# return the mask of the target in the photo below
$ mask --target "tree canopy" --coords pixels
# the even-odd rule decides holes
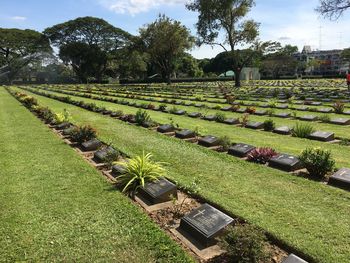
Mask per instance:
[[[254,5],[254,0],[227,0],[223,1],[213,0],[194,0],[187,4],[188,9],[199,13],[197,25],[198,44],[220,45],[225,51],[230,51],[232,58],[232,68],[235,73],[235,83],[236,87],[240,87],[240,73],[243,67],[247,65],[247,64],[257,52],[261,52],[270,45],[267,43],[261,43],[257,40],[259,33],[259,24],[252,20],[243,20]],[[218,40],[221,32],[224,32],[224,41],[220,42]],[[244,45],[250,45],[250,49],[245,49],[244,53],[240,48]],[[229,45],[229,50],[225,47]]]
[[[189,30],[178,21],[170,19],[164,15],[160,15],[156,21],[140,29],[140,40],[142,49],[149,54],[151,60],[156,66],[160,72],[163,79],[166,79],[168,83],[170,83],[171,75],[174,71],[176,67],[176,62],[184,52],[192,47],[194,43],[194,39],[191,35]]]
[[[58,47],[74,42],[84,43],[88,45],[94,45],[98,46],[101,50],[106,51],[113,51],[122,47],[123,47],[130,36],[130,34],[123,30],[115,27],[104,20],[99,18],[91,17],[81,17],[79,18],[55,25],[44,30],[44,34],[49,38],[51,42],[54,46]]]
[[[93,17],[82,17],[55,25],[49,28],[45,29],[44,33],[50,40],[53,45],[60,48],[59,56],[65,63],[71,65],[81,82],[86,83],[89,78],[94,78],[96,82],[101,82],[103,76],[108,70],[107,64],[112,60],[117,58],[117,53],[126,46],[131,36],[130,34],[119,28],[117,28],[102,19]]]
[[[0,28],[0,68],[2,68],[2,72],[0,74],[4,74],[7,78],[8,82],[12,82],[14,78],[16,78],[21,70],[26,66],[31,63],[48,53],[52,52],[48,39],[42,34],[38,32],[33,30],[9,29]]]
[[[287,45],[283,47],[277,44],[275,52],[270,53],[265,55],[262,60],[261,67],[261,74],[272,77],[277,80],[280,76],[285,75],[292,75],[296,73],[298,66],[298,61],[292,56],[299,51],[297,46]]]
[[[350,8],[350,0],[320,0],[320,4],[318,8],[315,10],[325,17],[327,17],[331,19],[338,19],[344,12]]]

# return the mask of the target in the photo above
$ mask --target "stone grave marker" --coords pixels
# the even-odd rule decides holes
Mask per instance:
[[[58,130],[63,130],[68,128],[72,125],[68,122],[64,122],[62,123],[57,125],[54,127]]]
[[[64,136],[68,136],[71,135],[75,128],[74,126],[70,126],[70,127],[63,130],[62,133]]]
[[[242,158],[245,157],[252,151],[257,147],[250,145],[242,143],[238,143],[230,147],[228,151],[228,154]]]
[[[350,119],[342,118],[338,118],[337,119],[333,119],[329,122],[332,124],[339,125],[349,125],[350,123]]]
[[[112,112],[113,111],[107,110],[106,110],[101,113],[104,115],[110,115]]]
[[[301,107],[297,107],[294,109],[301,111],[308,111],[309,109],[309,107],[305,106],[299,106]]]
[[[187,129],[183,129],[185,130],[177,131],[175,132],[175,136],[178,138],[182,139],[186,139],[195,138],[196,136],[195,132]]]
[[[301,119],[299,120],[308,121],[316,121],[317,120],[317,116],[311,115],[307,115],[299,117]]]
[[[180,229],[183,230],[198,241],[203,245],[207,247],[211,245],[215,244],[215,237],[219,236],[225,228],[233,222],[233,218],[232,218],[215,208],[208,204],[204,204],[191,212],[181,219],[180,225]]]
[[[175,130],[175,128],[170,124],[166,124],[159,126],[157,129],[158,132],[163,133],[167,133],[174,132]]]
[[[97,162],[101,163],[105,162],[106,158],[110,155],[115,154],[117,154],[117,152],[113,147],[109,146],[105,148],[97,151],[94,155],[94,160],[98,161]]]
[[[290,135],[292,131],[292,128],[291,128],[287,126],[284,126],[276,128],[273,130],[274,133],[284,135]]]
[[[113,165],[112,168],[112,175],[114,178],[121,175],[125,173],[125,168],[123,166],[119,165]]]
[[[289,118],[291,115],[291,113],[287,112],[279,112],[281,113],[277,113],[276,112],[275,117],[284,118]]]
[[[269,166],[275,168],[290,172],[293,171],[297,170],[301,168],[301,163],[299,159],[297,157],[286,154],[279,154],[271,159],[269,162]]]
[[[211,147],[218,146],[219,142],[219,139],[217,137],[209,135],[209,136],[204,137],[200,138],[199,137],[198,144],[206,147]]]
[[[313,102],[309,105],[315,106],[319,106],[323,104],[320,102]]]
[[[235,111],[238,113],[245,113],[246,112],[246,108],[239,108],[239,109]]]
[[[232,109],[232,107],[231,106],[227,106],[222,108],[221,107],[221,111],[231,111]]]
[[[173,198],[177,198],[177,189],[176,185],[164,178],[159,179],[159,180],[145,184],[145,186],[139,190],[139,194],[153,205],[162,203],[172,201]]]
[[[317,131],[310,134],[309,138],[313,140],[323,141],[327,142],[332,141],[335,139],[335,134],[331,132],[327,132]]]
[[[192,118],[197,118],[201,117],[201,113],[195,112],[191,112],[193,113],[189,113],[188,116]]]
[[[260,122],[248,122],[245,127],[251,129],[262,129],[264,125],[264,123]]]
[[[277,105],[276,108],[279,109],[287,109],[288,107],[288,105],[286,104],[280,104],[282,105]]]
[[[321,108],[316,110],[318,111],[316,112],[327,113],[331,113],[332,111],[332,109],[328,108]]]
[[[216,119],[217,118],[213,115],[207,115],[206,117],[205,115],[203,119],[209,121],[215,121]]]
[[[235,125],[240,123],[239,119],[234,118],[230,118],[223,121],[225,122],[223,123],[231,125]]]
[[[187,112],[183,110],[179,110],[174,113],[176,115],[185,115],[186,113]]]
[[[102,142],[100,141],[96,138],[93,139],[88,141],[87,141],[83,143],[82,144],[82,150],[85,151],[93,151],[97,150],[102,146]]]
[[[345,189],[350,190],[350,169],[348,168],[343,168],[341,169],[329,178],[329,180],[328,184]]]
[[[267,114],[267,110],[257,110],[257,112],[256,110],[254,114],[260,116],[266,115]]]

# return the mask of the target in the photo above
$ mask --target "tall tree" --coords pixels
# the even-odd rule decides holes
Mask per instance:
[[[100,82],[107,69],[107,62],[112,59],[115,59],[115,55],[120,49],[124,48],[129,39],[130,34],[119,28],[117,28],[105,21],[105,20],[93,17],[83,17],[65,22],[46,29],[45,28],[44,34],[50,39],[52,44],[60,49],[60,53],[65,62],[71,64],[81,81],[86,82],[88,78],[93,77]],[[82,48],[79,50],[70,50],[70,49]]]
[[[280,78],[281,75],[292,75],[296,73],[298,65],[298,61],[292,55],[299,51],[297,46],[286,45],[284,48],[278,42],[278,46],[275,52],[268,54],[264,56],[262,61],[261,68],[262,74],[266,75],[271,76],[276,79]]]
[[[164,15],[160,15],[156,21],[140,29],[140,39],[143,48],[150,56],[150,60],[156,65],[160,72],[163,79],[167,80],[168,85],[171,81],[171,75],[174,71],[176,66],[176,60],[180,58],[186,50],[189,50],[194,45],[194,39],[191,35],[189,30],[178,21],[170,19]]]
[[[203,71],[199,68],[199,64],[198,60],[194,58],[191,54],[186,53],[179,59],[176,71],[177,73],[186,75],[188,77],[199,77],[203,76]]]
[[[48,39],[42,34],[36,31],[32,30],[8,29],[0,28],[0,74],[6,76],[8,83],[10,83],[17,77],[21,70],[31,63],[42,59],[46,54],[50,54],[52,51]]]
[[[258,35],[259,24],[252,20],[243,20],[254,5],[254,0],[227,0],[223,1],[215,0],[195,0],[186,5],[189,10],[198,12],[197,32],[199,37],[198,42],[199,45],[205,44],[221,46],[225,51],[229,52],[232,56],[232,68],[235,74],[235,86],[240,88],[240,74],[243,67],[247,65],[247,64],[257,52],[261,52],[271,44],[267,42],[263,43],[257,41]],[[246,44],[251,45],[250,49],[252,52],[243,51],[238,48]],[[218,42],[219,36],[221,32],[224,32],[224,41]],[[228,45],[229,49],[225,47]]]
[[[78,77],[83,83],[87,83],[90,77],[94,77],[97,82],[102,82],[102,73],[106,70],[107,64],[107,54],[100,49],[97,45],[90,45],[83,43],[76,42],[67,44],[61,47],[59,55],[63,62],[71,65],[74,71]]]
[[[346,10],[350,8],[350,0],[320,0],[320,4],[318,8],[315,10],[325,17],[329,17],[328,18],[337,20]]]

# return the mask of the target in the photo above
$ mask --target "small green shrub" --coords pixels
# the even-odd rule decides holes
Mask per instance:
[[[218,139],[218,143],[222,148],[222,150],[227,151],[231,145],[232,144],[228,136],[223,136]]]
[[[333,159],[330,151],[321,149],[319,148],[309,148],[305,150],[304,150],[299,157],[300,160],[304,165],[312,177],[313,176],[322,179],[328,174],[326,173],[333,171],[335,166],[335,162]]]
[[[206,134],[208,132],[203,126],[197,125],[196,127],[195,125],[194,131],[197,136],[200,136]]]
[[[266,262],[270,256],[269,252],[266,249],[267,239],[265,235],[262,230],[256,228],[250,225],[236,225],[235,227],[231,227],[228,229],[227,234],[223,239],[223,246],[226,250],[231,262],[244,263],[255,263]]]
[[[314,127],[313,129],[312,125],[305,123],[297,123],[293,128],[292,134],[294,137],[303,138],[308,138],[314,131]]]
[[[220,110],[222,107],[222,106],[218,104],[214,106],[215,111],[216,110]]]
[[[273,116],[275,114],[275,110],[271,109],[267,110],[267,115],[269,116]]]
[[[177,112],[179,109],[176,107],[172,107],[169,111],[169,113],[173,114]]]
[[[332,106],[333,110],[334,108],[335,113],[341,114],[343,113],[345,108],[345,104],[339,101],[335,102]]]
[[[24,104],[27,108],[31,108],[33,106],[39,105],[38,104],[37,100],[34,97],[27,95],[23,96],[20,96],[19,98],[20,102]]]
[[[326,115],[319,116],[319,120],[324,123],[329,123],[331,119],[329,115],[325,114]]]
[[[216,112],[215,118],[216,116],[216,121],[218,122],[222,122],[221,123],[225,121],[226,117],[227,116],[223,113],[219,113],[221,112],[217,113]]]
[[[342,138],[339,144],[343,146],[349,146],[350,144],[350,140],[348,139]]]
[[[268,103],[268,106],[271,108],[276,108],[277,104],[277,102],[276,101],[272,101]]]
[[[267,131],[273,131],[275,128],[275,122],[271,119],[267,119],[269,120],[265,120],[264,123],[264,130]]]
[[[64,109],[63,113],[56,113],[54,116],[55,125],[56,124],[61,124],[67,122],[69,122],[71,120],[71,116],[69,112],[65,109]]]
[[[128,194],[134,198],[139,188],[144,187],[146,183],[154,181],[165,175],[166,171],[162,166],[163,163],[151,161],[152,157],[150,153],[146,154],[146,156],[144,152],[142,156],[137,156],[133,158],[128,162],[118,162],[117,164],[121,166],[125,169],[125,173],[116,178],[123,188],[123,192]]]
[[[150,122],[151,121],[151,117],[150,116],[147,112],[140,109],[136,112],[135,119],[135,120],[138,125],[142,125],[147,122]]]
[[[250,114],[246,113],[244,113],[240,120],[242,126],[245,127],[249,121]]]
[[[116,117],[120,117],[123,116],[124,112],[123,114],[123,111],[119,110],[115,111],[114,113]]]
[[[163,111],[167,109],[167,105],[165,104],[160,104],[159,107],[160,110]]]
[[[90,140],[96,137],[96,130],[92,127],[89,125],[85,125],[81,126],[75,127],[73,131],[72,132],[71,136],[73,140],[80,144]]]

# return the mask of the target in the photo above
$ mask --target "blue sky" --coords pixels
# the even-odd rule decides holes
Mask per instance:
[[[189,11],[184,7],[186,0],[59,0],[0,0],[1,7],[0,12],[0,27],[7,28],[28,28],[41,31],[47,27],[81,16],[94,16],[102,18],[115,26],[119,27],[133,34],[137,34],[139,28],[144,25],[155,20],[159,13],[164,13],[168,16],[182,22],[195,34],[194,24],[196,23],[197,14]],[[349,27],[350,23],[350,11],[337,21],[329,21],[321,18],[313,10],[318,4],[318,0],[257,0],[256,6],[252,10],[249,16],[260,23],[260,39],[279,41],[284,44],[289,44],[297,45],[300,49],[305,45],[311,45],[313,49],[329,49],[350,47]],[[200,48],[194,48],[191,52],[196,58],[213,57],[223,49],[204,46]]]

